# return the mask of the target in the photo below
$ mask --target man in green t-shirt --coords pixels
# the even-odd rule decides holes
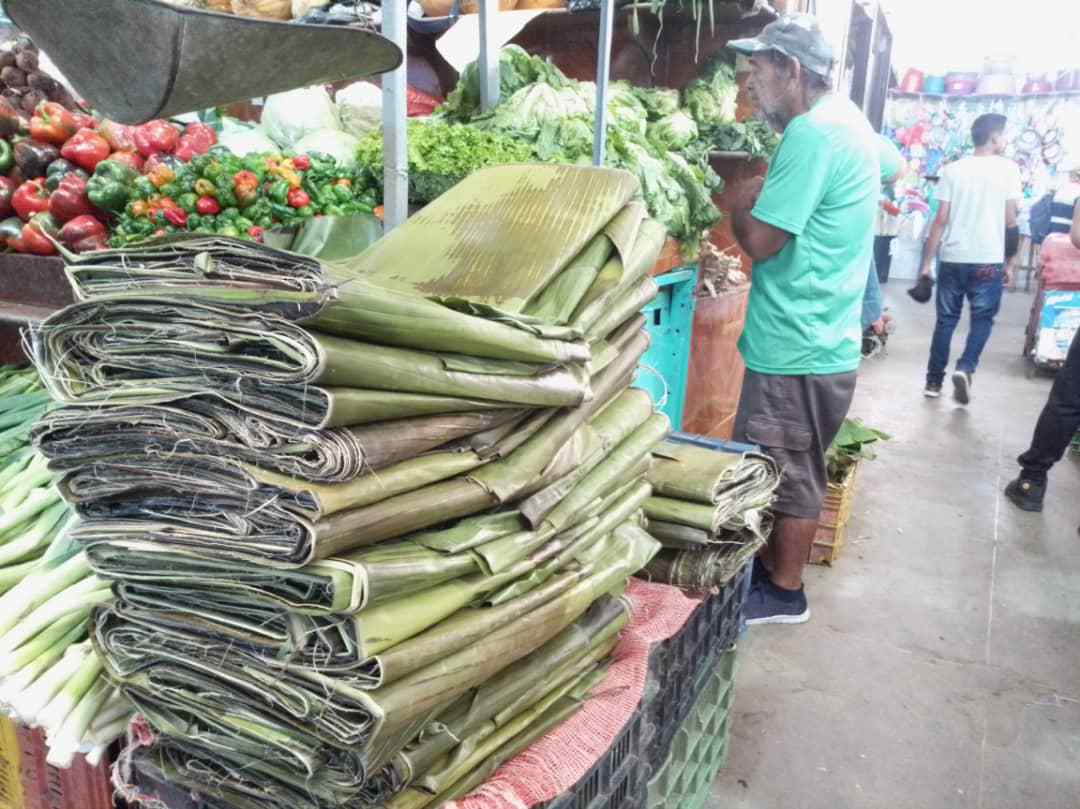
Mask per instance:
[[[825,454],[852,404],[861,352],[861,306],[870,260],[881,172],[876,136],[864,115],[852,102],[829,91],[834,55],[813,16],[794,13],[769,24],[757,38],[733,41],[729,46],[751,57],[750,91],[769,124],[784,135],[765,179],[742,188],[731,214],[738,243],[754,262],[749,306],[740,346],[747,370],[735,425],[735,439],[762,446],[784,468],[774,507],[776,521],[768,547],[760,559],[746,610],[747,623],[802,623],[810,617],[801,577],[816,531],[827,483]]]

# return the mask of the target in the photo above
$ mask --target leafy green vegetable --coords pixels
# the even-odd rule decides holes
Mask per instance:
[[[650,121],[654,121],[677,112],[680,108],[680,98],[677,90],[666,88],[653,88],[635,87],[633,91],[646,110]]]
[[[571,82],[554,65],[542,58],[532,56],[519,46],[507,45],[500,53],[500,99],[507,99],[526,86],[540,82],[557,88],[566,86]],[[447,117],[460,122],[468,121],[480,112],[480,88],[478,62],[473,62],[464,69],[457,87],[453,90],[439,111]]]
[[[684,112],[680,110],[649,124],[647,132],[648,140],[657,148],[664,151],[669,151],[683,149],[699,138],[699,131],[694,119]]]
[[[872,460],[877,457],[871,446],[877,442],[891,440],[891,435],[867,426],[860,419],[845,419],[836,437],[827,452],[827,459],[829,479],[835,482],[842,480],[849,467],[860,460]]]
[[[440,121],[409,120],[408,125],[409,200],[420,205],[426,203],[448,190],[474,171],[487,166],[534,161],[533,151],[529,144],[497,132],[487,131],[474,127]],[[383,140],[381,131],[375,131],[362,138],[356,154],[359,164],[377,179],[381,179],[383,164]]]
[[[766,123],[756,120],[750,120],[745,122],[728,122],[714,129],[710,134],[710,140],[714,149],[721,151],[729,151],[748,152],[752,157],[771,158],[779,144],[779,137]]]

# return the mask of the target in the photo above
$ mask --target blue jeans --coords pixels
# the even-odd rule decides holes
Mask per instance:
[[[1004,273],[1002,264],[981,265],[940,262],[938,270],[937,293],[936,297],[937,319],[931,347],[927,375],[927,385],[941,385],[944,380],[953,335],[961,317],[965,296],[970,303],[971,323],[965,349],[956,366],[957,370],[974,374],[983,350],[990,336],[994,320],[1000,308]]]

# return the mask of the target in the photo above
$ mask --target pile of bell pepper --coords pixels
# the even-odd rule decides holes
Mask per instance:
[[[316,155],[258,154],[241,158],[218,144],[214,128],[197,122],[183,127],[161,119],[133,127],[72,112],[55,103],[41,103],[28,122],[0,99],[0,239],[10,250],[45,255],[57,253],[56,241],[75,252],[123,246],[187,230],[259,241],[266,230],[294,225],[316,215],[342,216],[372,211],[377,197],[356,172],[339,167],[331,157]]]
[[[326,156],[262,153],[240,157],[217,145],[186,163],[167,159],[148,161],[143,173],[128,186],[129,196],[110,243],[117,247],[186,230],[260,241],[265,230],[292,226],[317,215],[343,216],[372,211],[376,201],[373,189],[359,186],[357,175]]]

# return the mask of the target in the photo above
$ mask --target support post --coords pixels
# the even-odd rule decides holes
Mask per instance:
[[[605,161],[606,141],[607,103],[613,33],[615,0],[602,0],[600,15],[600,39],[598,45],[598,56],[596,86],[596,108],[593,162],[595,166],[602,167]]]
[[[481,109],[486,112],[499,104],[501,87],[499,54],[493,31],[495,16],[498,12],[498,0],[480,0],[480,47],[478,68],[480,83]]]
[[[384,232],[389,232],[404,223],[408,215],[407,115],[407,60],[398,68],[382,76],[383,104],[384,174]],[[383,6],[383,35],[399,47],[404,55],[407,48],[407,11],[405,2],[390,2]]]

